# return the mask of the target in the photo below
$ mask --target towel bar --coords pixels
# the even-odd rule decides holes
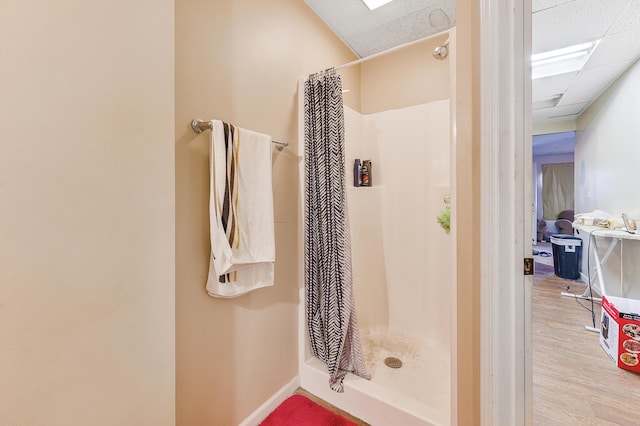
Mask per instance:
[[[191,126],[194,132],[201,133],[206,130],[211,130],[212,128],[211,123],[200,119],[195,119],[191,122]],[[280,151],[290,144],[287,142],[283,142],[275,140],[271,141],[278,146],[275,147]]]

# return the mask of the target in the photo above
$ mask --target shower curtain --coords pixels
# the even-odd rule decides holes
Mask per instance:
[[[344,116],[342,98],[342,86],[340,76],[332,69],[310,76],[304,86],[305,150],[305,277],[307,324],[312,353],[326,364],[329,372],[331,389],[342,393],[344,376],[349,372],[368,379],[360,342],[352,290],[351,245],[346,195],[345,166]]]

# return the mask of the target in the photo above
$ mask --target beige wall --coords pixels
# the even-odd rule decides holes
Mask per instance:
[[[540,135],[547,134],[564,132],[577,130],[577,123],[575,119],[571,120],[555,121],[549,121],[538,123],[534,123],[532,131],[532,135]]]
[[[361,66],[361,113],[368,114],[422,104],[430,102],[449,98],[449,60],[436,60],[432,55],[434,48],[447,40],[447,35],[432,40],[428,40],[365,62]]]
[[[5,1],[0,16],[0,213],[0,424],[14,425],[171,425],[174,419],[174,270],[173,83],[173,5],[171,1],[150,2],[136,0],[43,2]]]
[[[135,0],[99,4],[74,1],[53,6],[10,0],[4,3],[0,23],[1,56],[0,155],[0,337],[4,343],[0,356],[0,419],[10,424],[155,424],[172,424],[174,419],[173,296],[173,148],[168,146],[173,127],[173,1],[148,4]],[[195,117],[224,119],[296,144],[296,85],[298,77],[355,58],[301,2],[211,1],[177,0],[175,6],[176,43],[175,132],[176,322],[177,422],[186,425],[236,423],[296,374],[296,314],[297,266],[294,260],[299,240],[296,230],[297,161],[295,147],[274,155],[277,255],[276,286],[233,300],[211,300],[204,291],[208,253],[207,240],[206,135],[194,136],[186,124]],[[459,176],[460,194],[469,209],[469,247],[459,256],[472,258],[476,244],[478,203],[473,194],[477,165],[476,86],[472,73],[475,23],[471,1],[458,5],[459,50],[469,71],[460,77],[459,87],[473,90],[458,97],[458,107],[465,117],[457,126],[463,155],[457,165],[471,167]],[[462,262],[458,323],[459,342],[477,345],[477,264]],[[465,353],[459,362],[459,401],[467,414],[460,419],[478,419],[478,357]],[[346,88],[359,87],[357,68],[342,73]],[[360,110],[358,92],[345,95],[346,105]]]
[[[297,258],[300,240],[298,229],[297,87],[299,78],[313,72],[351,61],[356,58],[312,12],[302,1],[276,0],[268,2],[215,0],[206,3],[193,0],[177,0],[176,5],[176,318],[177,424],[189,426],[238,423],[297,375],[297,310],[299,282]],[[197,136],[189,128],[190,121],[196,117],[207,119],[222,119],[291,143],[290,147],[273,155],[276,249],[276,286],[255,291],[235,299],[213,299],[204,290],[209,259],[208,228],[208,133]],[[359,83],[355,68],[345,75],[345,86],[357,87]],[[358,96],[350,95],[351,103],[358,107]]]

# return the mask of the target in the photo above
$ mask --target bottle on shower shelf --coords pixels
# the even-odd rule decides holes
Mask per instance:
[[[355,159],[354,162],[354,171],[353,169],[354,179],[353,186],[356,187],[360,187],[361,185],[361,164],[360,159]]]
[[[361,186],[365,186],[369,187],[372,186],[371,171],[371,160],[363,160],[361,170]]]

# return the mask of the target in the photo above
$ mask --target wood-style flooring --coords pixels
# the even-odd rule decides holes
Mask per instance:
[[[559,295],[564,291],[580,294],[585,290],[585,284],[556,277],[552,268],[538,268],[539,272],[534,275],[532,308],[533,314],[532,334],[533,346],[533,409],[534,425],[556,426],[565,425],[640,425],[640,375],[617,368],[599,344],[599,334],[585,330],[584,325],[593,326],[591,313],[572,298]],[[599,328],[601,305],[595,303],[596,327]],[[578,300],[581,304],[590,309],[592,304],[587,300]]]

